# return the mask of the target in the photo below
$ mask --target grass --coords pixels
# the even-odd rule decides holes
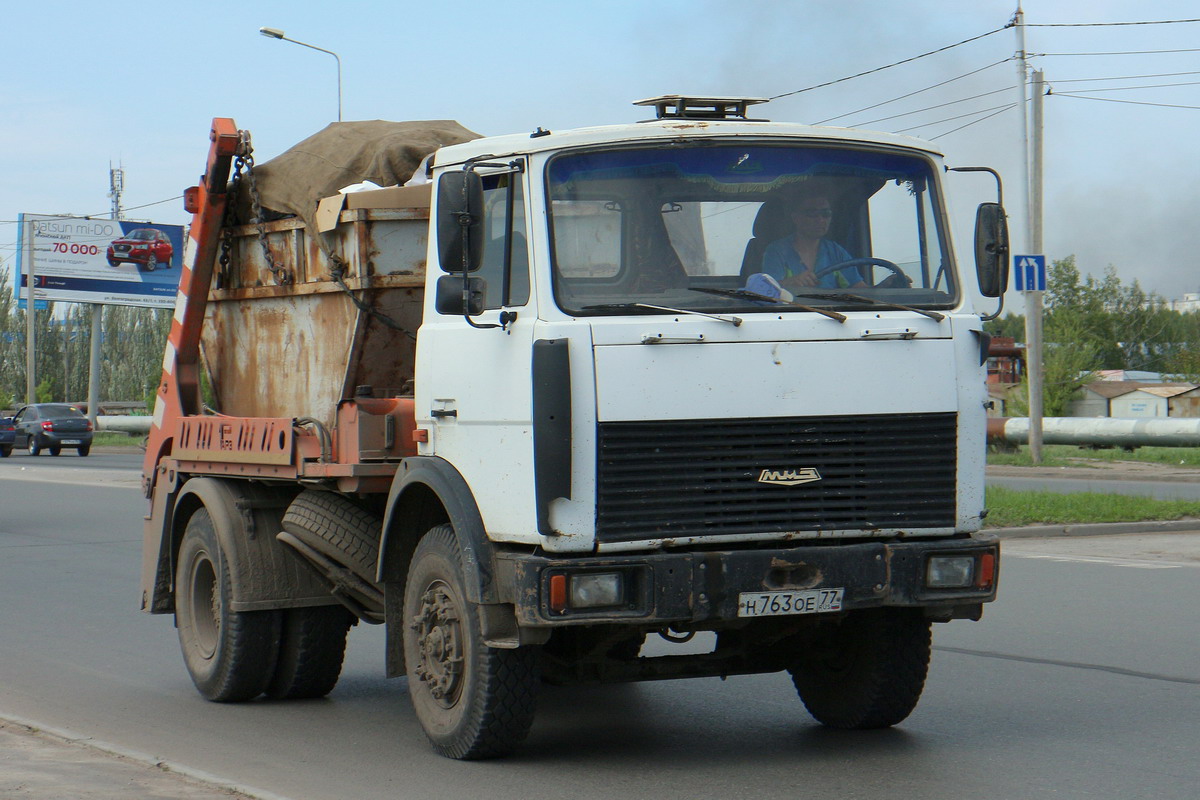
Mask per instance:
[[[93,434],[93,447],[108,446],[140,447],[142,441],[145,436],[139,435],[129,435],[117,432],[98,431]]]
[[[1045,445],[1042,450],[1043,457],[1040,466],[1087,466],[1087,462],[1134,461],[1200,468],[1200,448],[1180,447],[1139,447],[1129,451],[1117,447],[1106,449],[1091,449],[1068,445]],[[993,465],[1034,466],[1027,447],[1019,445],[1014,452],[988,451],[986,463]]]
[[[1148,521],[1153,520],[1175,520],[1200,516],[1200,501],[1162,500],[1145,497],[1091,493],[1062,494],[1050,492],[1032,492],[1012,490],[1000,487],[988,487],[986,491],[986,506],[990,510],[984,526],[991,528],[1037,525]]]

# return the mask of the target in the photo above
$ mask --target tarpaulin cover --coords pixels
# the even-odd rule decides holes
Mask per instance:
[[[366,181],[385,187],[408,182],[424,157],[441,147],[476,139],[480,136],[451,120],[414,121],[398,122],[375,120],[333,123],[274,158],[255,166],[255,175],[262,205],[267,219],[290,215],[300,216],[315,234],[314,216],[320,199],[336,194],[340,188]],[[247,181],[243,180],[236,202],[237,221],[245,225],[252,217]]]

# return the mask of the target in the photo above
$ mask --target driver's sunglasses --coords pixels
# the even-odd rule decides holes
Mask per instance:
[[[831,218],[833,214],[832,210],[827,208],[823,208],[821,209],[805,209],[797,211],[798,215],[808,218]]]

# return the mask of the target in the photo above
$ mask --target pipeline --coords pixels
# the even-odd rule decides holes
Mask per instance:
[[[153,420],[152,416],[116,415],[99,415],[96,419],[96,429],[102,431],[124,432],[130,434],[145,435],[149,433]]]
[[[1046,444],[1101,445],[1126,447],[1149,446],[1178,447],[1200,447],[1200,418],[1043,418],[1042,423],[1042,441]],[[1027,444],[1029,435],[1029,418],[997,418],[988,418],[987,437],[989,443]]]

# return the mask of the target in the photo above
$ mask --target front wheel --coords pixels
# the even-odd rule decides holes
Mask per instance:
[[[150,254],[144,266],[144,270],[147,272],[154,272],[158,265],[158,260],[155,254]]]
[[[178,635],[186,666],[197,689],[207,699],[218,702],[238,702],[253,699],[265,691],[274,671],[280,636],[280,617],[277,611],[236,612],[231,610],[232,592],[229,562],[219,543],[209,512],[201,507],[188,521],[177,560],[175,604]]]
[[[13,449],[13,445],[6,445],[4,446],[0,446],[0,457],[9,457],[11,454]]]
[[[500,756],[512,751],[526,737],[533,721],[537,675],[535,654],[531,648],[503,649],[488,647],[482,639],[477,609],[466,598],[461,554],[452,526],[440,525],[430,530],[417,546],[409,570],[403,603],[403,637],[409,692],[417,717],[435,750],[443,756],[458,759],[474,759]]]
[[[789,669],[799,696],[812,716],[826,726],[847,729],[870,729],[890,727],[904,720],[914,709],[922,692],[930,660],[931,638],[930,624],[917,609],[884,608],[852,612],[838,625],[818,635],[810,651]]]

